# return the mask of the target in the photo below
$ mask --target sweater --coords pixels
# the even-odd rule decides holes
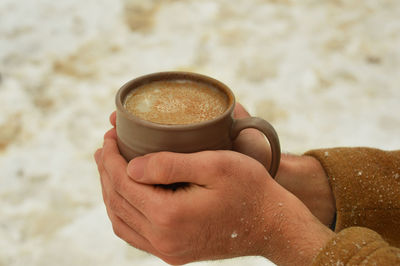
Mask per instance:
[[[335,148],[308,151],[306,155],[312,156],[320,162],[328,177],[336,203],[336,236],[327,243],[314,259],[313,265],[400,265],[400,151],[386,151],[370,148]]]

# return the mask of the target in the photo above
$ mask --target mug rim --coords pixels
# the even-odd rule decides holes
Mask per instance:
[[[174,131],[187,130],[191,130],[214,124],[224,119],[231,114],[233,115],[233,111],[236,101],[233,93],[229,87],[220,81],[205,75],[197,73],[185,71],[163,71],[161,72],[156,72],[140,76],[132,79],[124,84],[118,91],[115,98],[117,110],[121,114],[127,119],[146,127],[155,128],[161,130],[169,130]],[[130,91],[142,85],[156,81],[169,80],[177,80],[180,79],[186,79],[192,81],[202,82],[223,91],[228,96],[228,106],[222,114],[212,119],[196,123],[188,124],[162,124],[143,119],[127,111],[123,105],[123,101]]]

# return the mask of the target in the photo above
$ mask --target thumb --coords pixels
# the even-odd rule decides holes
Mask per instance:
[[[115,126],[116,128],[116,111],[113,111],[110,116],[109,118],[110,122],[114,128]]]
[[[191,183],[203,186],[208,186],[218,181],[220,178],[221,173],[227,173],[226,169],[232,169],[236,161],[231,159],[236,153],[228,151],[204,151],[202,152],[187,154],[167,152],[161,152],[146,155],[142,157],[138,157],[130,161],[127,168],[127,173],[131,179],[137,182],[147,184],[160,184],[187,183]]]

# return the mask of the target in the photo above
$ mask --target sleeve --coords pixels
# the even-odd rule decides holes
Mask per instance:
[[[343,230],[327,243],[314,259],[312,265],[400,265],[400,249],[389,246],[389,244],[382,239],[380,235],[370,229],[358,227],[352,227]]]
[[[335,231],[339,232],[346,228],[357,226],[368,228],[378,233],[391,245],[400,247],[400,151],[386,151],[370,148],[334,148],[309,151],[306,154],[314,157],[319,160],[327,175],[335,198],[336,206],[336,224]]]

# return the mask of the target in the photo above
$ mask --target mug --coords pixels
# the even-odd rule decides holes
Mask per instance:
[[[254,128],[262,132],[266,137],[270,145],[271,153],[271,162],[268,171],[273,178],[276,174],[279,167],[281,152],[278,135],[270,123],[260,118],[252,117],[241,119],[234,119],[233,114],[235,103],[235,98],[233,93],[226,85],[215,79],[204,75],[189,72],[174,71],[170,72],[161,72],[145,75],[134,79],[128,82],[120,88],[116,95],[116,121],[117,141],[119,149],[124,158],[129,161],[135,157],[155,152],[166,151],[182,153],[190,153],[207,150],[232,150],[233,142],[242,130],[248,128]],[[124,103],[129,93],[141,86],[154,82],[160,81],[175,81],[179,82],[186,81],[196,82],[218,90],[225,94],[227,99],[227,107],[222,114],[210,120],[188,124],[165,124],[148,121],[141,118],[131,113],[125,108]]]

